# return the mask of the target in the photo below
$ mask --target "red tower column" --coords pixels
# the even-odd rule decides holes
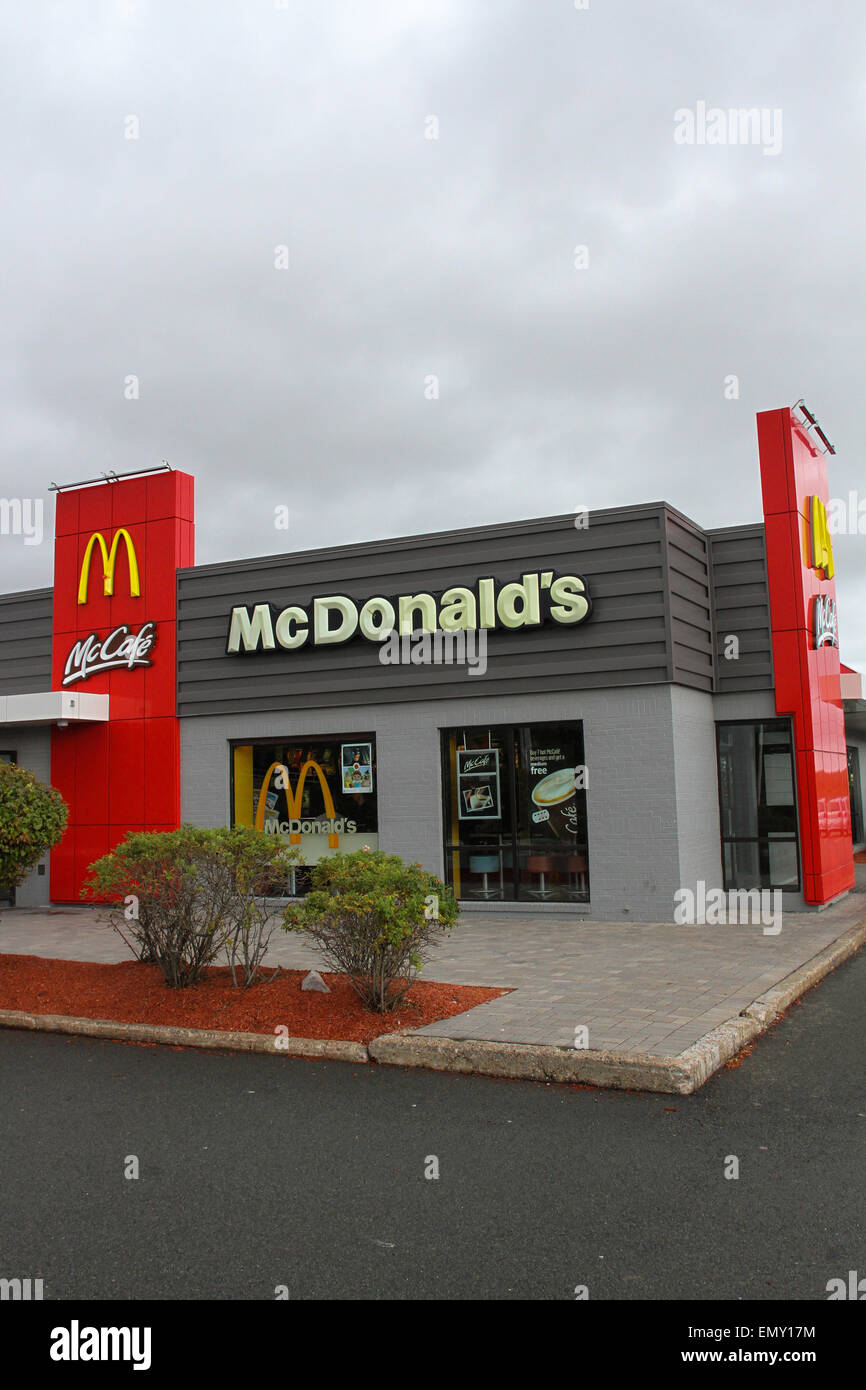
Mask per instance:
[[[776,704],[777,712],[792,718],[804,897],[808,903],[822,904],[855,885],[844,717],[841,695],[838,645],[816,645],[816,599],[828,599],[835,611],[835,580],[825,567],[814,564],[811,497],[818,497],[826,508],[829,494],[825,459],[789,408],[759,413],[757,419],[766,539]]]
[[[70,815],[64,838],[51,854],[51,896],[53,901],[77,901],[89,864],[115,846],[129,830],[164,830],[178,827],[180,812],[179,722],[176,715],[176,572],[194,563],[194,480],[189,474],[170,471],[83,488],[64,490],[57,494],[52,659],[52,689],[109,694],[109,721],[52,728],[51,780],[69,803]]]

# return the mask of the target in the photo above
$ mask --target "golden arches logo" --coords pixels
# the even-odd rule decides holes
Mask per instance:
[[[85,550],[80,576],[77,601],[81,605],[87,603],[88,583],[91,560],[94,546],[98,544],[101,554],[103,566],[103,580],[104,596],[112,596],[114,591],[114,576],[118,549],[121,539],[125,541],[130,580],[130,597],[140,597],[140,582],[138,565],[134,544],[127,530],[121,527],[115,534],[109,549],[101,532],[96,532],[90,537]]]
[[[323,797],[326,816],[333,821],[335,817],[335,809],[332,795],[323,770],[317,762],[309,760],[301,767],[294,793],[292,789],[288,768],[283,764],[275,762],[270,765],[263,780],[256,808],[254,825],[257,830],[263,831],[266,808],[266,799],[272,775],[277,771],[282,773],[284,780],[290,820],[300,820],[304,784],[309,770],[317,775]],[[337,848],[339,844],[339,835],[332,830],[328,836],[329,848]],[[301,835],[297,832],[291,832],[289,838],[290,844],[301,844]]]
[[[835,573],[831,540],[825,505],[819,496],[813,494],[810,499],[810,553],[811,569],[823,571],[825,579],[831,580]]]

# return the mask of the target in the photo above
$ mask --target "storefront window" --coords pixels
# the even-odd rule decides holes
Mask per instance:
[[[487,901],[589,901],[589,882],[585,773],[582,727],[579,723],[458,729],[443,733],[446,845],[446,875],[459,898]]]
[[[301,863],[292,871],[287,888],[290,893],[300,895],[309,890],[311,867],[328,854],[378,847],[377,783],[375,737],[367,734],[359,737],[339,736],[236,745],[232,749],[232,824],[255,826],[300,849]]]
[[[790,726],[784,719],[758,722],[719,723],[717,727],[722,852],[725,890],[763,888],[796,889],[800,886],[797,827]]]

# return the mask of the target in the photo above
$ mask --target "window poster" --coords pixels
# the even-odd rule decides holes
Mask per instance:
[[[373,768],[372,745],[367,743],[350,743],[341,745],[342,782],[344,792],[365,794],[373,792]]]
[[[460,749],[456,751],[457,777],[458,816],[460,820],[501,819],[499,750],[495,748],[483,749]]]

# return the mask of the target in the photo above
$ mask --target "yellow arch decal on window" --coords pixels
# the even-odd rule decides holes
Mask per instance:
[[[323,771],[319,764],[310,759],[301,767],[294,793],[292,789],[288,770],[285,765],[278,762],[272,763],[267,770],[260,791],[255,814],[255,828],[263,832],[266,807],[266,798],[271,778],[275,771],[282,770],[285,775],[286,787],[285,789],[290,819],[300,819],[303,790],[307,774],[311,770],[317,775],[323,797],[326,816],[331,820],[335,819],[335,808],[332,795]],[[329,848],[339,848],[339,835],[331,831],[328,836]],[[293,831],[289,837],[290,844],[300,844],[302,835]]]

